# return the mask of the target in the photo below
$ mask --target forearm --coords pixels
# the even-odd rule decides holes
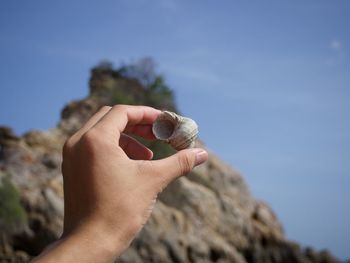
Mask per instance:
[[[87,262],[85,263],[94,262],[98,262],[105,263],[114,262],[128,246],[128,242],[126,245],[122,240],[118,240],[117,235],[112,238],[96,230],[94,231],[89,231],[70,234],[61,238],[45,249],[38,257],[32,261],[36,263],[49,262]]]

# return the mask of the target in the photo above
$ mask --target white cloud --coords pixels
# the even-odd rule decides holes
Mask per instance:
[[[333,66],[337,65],[341,63],[345,60],[346,55],[346,51],[344,47],[343,42],[338,39],[334,39],[330,41],[329,46],[330,50],[333,51],[331,55],[330,53],[329,56],[325,61],[325,64],[329,66]]]
[[[335,51],[340,51],[342,48],[342,44],[339,40],[335,39],[333,39],[330,43],[330,48]]]

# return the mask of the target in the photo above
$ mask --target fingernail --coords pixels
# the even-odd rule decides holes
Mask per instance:
[[[196,153],[195,162],[195,166],[197,166],[205,162],[206,160],[207,162],[208,157],[208,153],[205,151],[201,149],[195,149],[197,150]]]

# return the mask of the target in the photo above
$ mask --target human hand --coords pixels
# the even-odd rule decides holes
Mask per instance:
[[[160,160],[152,160],[153,152],[126,134],[135,134],[148,139],[155,139],[152,130],[152,124],[160,113],[160,111],[149,107],[119,105],[112,107],[103,107],[78,131],[64,145],[62,170],[64,181],[64,197],[65,207],[64,228],[62,238],[42,254],[37,260],[49,261],[51,259],[68,262],[107,262],[112,261],[116,258],[128,247],[135,236],[141,229],[149,217],[158,194],[172,181],[190,171],[193,167],[206,161],[208,157],[207,153],[201,149],[188,149],[180,151],[170,157]]]

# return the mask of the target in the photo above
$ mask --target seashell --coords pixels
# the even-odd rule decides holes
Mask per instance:
[[[195,121],[189,118],[181,116],[175,113],[167,111],[163,111],[156,120],[153,124],[152,131],[156,138],[169,144],[177,150],[180,150],[193,147],[198,133],[198,127]]]

